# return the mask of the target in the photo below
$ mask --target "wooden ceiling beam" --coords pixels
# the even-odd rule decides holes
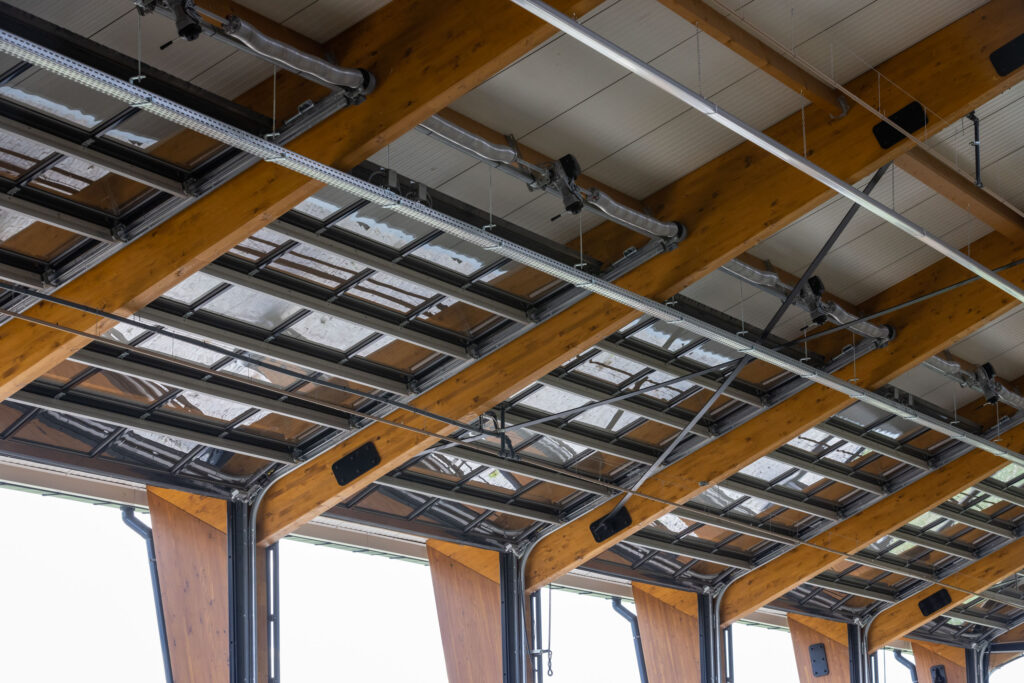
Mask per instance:
[[[846,115],[848,105],[840,92],[768,45],[745,29],[717,11],[701,0],[658,0],[664,5],[707,34],[757,67],[807,99],[829,115],[836,118]]]
[[[609,502],[543,539],[535,548],[527,564],[528,585],[535,588],[596,555],[700,493],[851,404],[853,400],[819,386],[811,387],[715,440],[650,478],[640,491],[651,498],[633,497],[626,506],[633,524],[602,543],[594,543],[588,526],[608,513],[615,502]],[[1002,292],[976,282],[897,312],[883,320],[899,332],[889,345],[858,360],[857,371],[864,386],[876,389],[1011,309],[1017,304]],[[991,234],[974,245],[976,258],[982,252],[988,265],[1002,264],[1005,259],[1024,257],[1024,249],[1013,249],[1001,235]],[[964,271],[950,261],[940,261],[924,273],[932,277],[927,291],[964,279]],[[876,298],[905,301],[912,297],[899,295],[914,290],[920,282],[918,274]],[[1024,266],[1005,271],[1014,282],[1024,282]],[[983,461],[987,471],[1003,462],[994,456]],[[743,608],[722,614],[732,621],[742,615]],[[852,376],[852,367],[836,374],[845,378]],[[660,503],[653,499],[668,500],[672,505]],[[788,562],[786,554],[777,561]],[[926,499],[931,491],[920,492]]]
[[[846,101],[838,90],[764,43],[739,25],[717,11],[701,0],[658,0],[664,5],[713,38],[836,118],[846,113]],[[895,160],[899,167],[984,223],[1016,242],[1024,241],[1024,214],[990,192],[979,187],[936,156],[916,146]]]
[[[869,626],[867,639],[869,652],[873,652],[891,642],[908,634],[968,600],[1018,571],[1024,566],[1024,537],[1009,543],[944,579],[942,585],[951,587],[935,586],[895,604],[878,614]],[[947,591],[951,600],[948,604],[934,611],[925,614],[919,604],[922,600],[943,590]]]
[[[340,111],[288,144],[295,152],[344,170],[355,166],[551,36],[555,30],[503,0],[451,0],[441,13],[431,0],[394,0],[328,43],[339,64],[367,69],[377,78],[377,88],[363,104]],[[133,313],[323,187],[322,184],[274,164],[260,162],[61,288],[60,297],[123,316]],[[5,361],[0,374],[0,400],[4,399],[87,344],[85,338],[13,319],[4,326],[0,352]],[[101,333],[114,326],[113,321],[41,301],[30,310],[30,315],[74,329]],[[277,78],[278,110],[289,113],[304,99],[317,98],[326,90],[283,71]],[[562,0],[555,3],[562,11],[582,14],[599,4],[599,0]],[[238,99],[248,104],[271,102],[269,80]]]
[[[906,172],[999,233],[1019,244],[1024,242],[1024,214],[984,189],[977,186],[963,175],[935,156],[917,146],[904,154],[895,161],[898,167]]]
[[[729,624],[766,605],[867,546],[878,538],[895,531],[927,511],[997,472],[1008,464],[1004,459],[982,451],[972,451],[880,500],[864,510],[827,530],[813,539],[814,546],[799,546],[738,579],[723,595],[721,610],[722,624]],[[1019,427],[1003,435],[1012,448],[1024,448],[1024,427]]]
[[[684,221],[690,234],[674,251],[651,260],[645,267],[618,280],[617,284],[647,297],[665,300],[831,197],[826,187],[746,142],[644,200],[656,217]],[[887,109],[898,110],[910,102],[905,92],[913,92],[944,118],[956,118],[1024,78],[1024,69],[999,78],[986,56],[1013,38],[1024,19],[1024,7],[1010,0],[994,0],[880,65],[901,87],[882,86],[881,98]],[[469,421],[638,317],[635,311],[592,295],[415,399],[414,406]],[[276,482],[261,506],[258,537],[268,543],[327,510],[430,446],[436,438],[375,423]],[[847,399],[814,387],[787,402],[785,410],[775,410],[685,459],[672,473],[652,480],[646,490],[679,503],[701,492],[704,482],[719,479],[742,467],[735,453],[767,452],[841,408]],[[909,139],[882,150],[871,131],[877,122],[869,112],[855,109],[836,121],[822,111],[808,111],[804,121],[798,112],[766,130],[769,136],[793,148],[800,147],[806,129],[809,157],[836,175],[853,183],[911,147]],[[531,589],[567,572],[671,508],[635,497],[630,504],[635,525],[602,545],[594,542],[586,526],[608,508],[571,524],[545,539],[530,558]],[[873,381],[890,380],[923,356],[936,352],[1010,307],[1007,297],[969,286],[956,291],[949,303],[967,293],[985,300],[985,307],[969,306],[974,318],[937,322],[919,332],[934,343],[913,342],[918,332],[905,334],[911,340],[878,352]],[[330,469],[334,462],[369,441],[377,447],[382,463],[342,487]],[[445,435],[451,428],[425,418],[396,414],[407,426]],[[876,79],[869,74],[847,84],[852,91],[878,98]],[[1001,237],[1000,261],[1006,256],[1005,239]],[[949,82],[964,84],[950,89]]]

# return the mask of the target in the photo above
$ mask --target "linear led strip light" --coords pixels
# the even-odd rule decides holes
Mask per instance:
[[[30,42],[0,29],[0,51],[74,81],[86,87],[132,105],[243,151],[359,197],[499,255],[626,306],[638,312],[691,331],[719,344],[769,364],[972,446],[1019,464],[1024,464],[1024,456],[994,442],[913,410],[902,404],[793,359],[744,337],[728,333],[693,317],[587,273],[543,256],[484,230],[436,211],[427,206],[300,155],[270,141],[228,125]],[[1024,301],[1024,293],[1006,282],[1006,289]],[[991,274],[999,283],[1004,280]]]

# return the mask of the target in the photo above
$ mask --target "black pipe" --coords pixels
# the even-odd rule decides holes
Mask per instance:
[[[244,500],[228,501],[227,528],[229,624],[229,679],[231,683],[255,683],[258,675],[255,669],[256,645],[253,638],[256,633],[250,599],[253,588],[255,567],[250,562],[253,543],[250,521],[252,506]]]
[[[158,629],[161,647],[166,683],[173,683],[164,615],[152,530],[134,515],[135,508],[130,506],[122,506],[121,510],[124,523],[144,539],[146,543],[149,562],[152,588],[157,616]]]
[[[630,623],[632,632],[637,662],[641,683],[648,683],[647,671],[642,646],[637,616],[621,604],[621,598],[617,597],[612,597],[612,603],[613,609]]]
[[[911,679],[911,683],[918,683],[918,677],[915,663],[905,657],[901,651],[897,650],[893,650],[895,660],[907,668],[909,671]]]
[[[522,568],[520,558],[511,552],[500,552],[499,557],[499,578],[503,672],[503,683],[520,683],[527,680],[525,651],[524,597]]]
[[[966,116],[973,123],[974,135],[974,139],[973,143],[975,156],[975,183],[980,189],[983,185],[981,178],[980,143],[980,121],[973,110]]]

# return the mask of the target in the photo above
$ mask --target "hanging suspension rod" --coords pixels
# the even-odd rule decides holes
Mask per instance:
[[[747,124],[735,116],[574,20],[539,0],[510,0],[522,8],[626,69],[798,170],[859,205],[1000,289],[1024,304],[1024,291],[1020,288],[898,213]]]
[[[883,410],[1017,464],[1024,464],[1022,455],[995,442],[919,412],[892,399],[794,359],[740,335],[729,333],[693,316],[525,248],[484,229],[446,215],[430,207],[292,151],[276,143],[228,125],[132,84],[118,79],[4,30],[0,30],[0,51],[89,88],[200,133],[252,155],[354,195],[521,264],[645,314],[700,335],[716,343]],[[629,69],[637,69],[646,79],[651,72],[656,80],[668,78],[627,54],[542,3],[514,0],[525,7],[542,7],[575,34],[579,33],[600,46],[607,46]],[[899,225],[912,226],[912,235],[924,230],[801,158],[795,165],[808,167],[846,196]],[[952,249],[959,262],[976,269],[979,275],[1024,302],[1024,291]],[[751,135],[749,127],[676,83],[687,98],[692,96],[704,111]],[[792,156],[792,152],[754,131],[763,147],[781,156]]]

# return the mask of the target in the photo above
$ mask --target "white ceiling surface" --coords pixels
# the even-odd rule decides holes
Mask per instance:
[[[573,40],[559,34],[454,103],[452,108],[502,133],[512,133],[523,143],[553,158],[572,152],[590,175],[633,196],[643,198],[716,157],[741,141],[738,137]],[[586,25],[698,91],[761,129],[798,110],[804,100],[706,35],[698,37],[696,29],[655,0],[618,0],[606,3],[583,19]],[[781,36],[793,36],[801,55],[835,54],[837,76],[845,80],[864,70],[859,59],[880,62],[974,8],[979,2],[939,2],[920,18],[909,0],[887,0],[829,3],[801,0],[780,15],[777,1],[734,2],[746,20]],[[600,222],[595,216],[553,218],[561,213],[560,201],[546,194],[528,192],[520,183],[452,151],[421,133],[413,131],[371,159],[479,207],[493,206],[494,214],[561,241]],[[847,40],[858,40],[858,55],[843,57],[835,46]],[[881,23],[893,28],[877,35],[868,29]]]
[[[589,174],[635,197],[645,197],[728,150],[740,139],[573,40],[559,34],[454,103],[453,108],[554,158],[572,152]],[[925,10],[914,0],[857,0],[827,4],[816,0],[728,0],[741,19],[787,46],[796,44],[796,54],[844,82],[983,4],[982,0],[935,0]],[[754,125],[763,129],[799,109],[805,101],[678,17],[655,0],[613,0],[586,16],[588,26]],[[563,242],[601,222],[593,215],[563,216],[559,199],[535,191],[415,130],[372,158],[413,178],[525,227]],[[935,253],[861,210],[819,271],[828,289],[857,304],[937,260]],[[156,47],[175,36],[172,21],[150,15],[143,19],[143,61],[231,98],[270,75],[269,65],[207,37],[188,45],[179,40],[162,52]],[[1024,113],[1024,86],[1019,86],[981,107],[985,185],[1018,206],[1024,203],[1024,131],[1018,123]],[[13,0],[15,5],[135,57],[138,19],[129,1]],[[327,40],[386,3],[381,0],[318,0],[286,4],[272,0],[247,0],[242,4],[318,41]],[[899,170],[895,175],[895,208],[958,247],[985,234],[989,229]],[[838,199],[828,202],[751,251],[789,272],[800,273],[850,205]],[[765,324],[779,301],[725,275],[714,274],[686,290],[686,295],[756,325]],[[1024,364],[1012,361],[1016,347],[1010,325],[1024,326],[1012,316],[962,342],[957,352],[975,362],[994,361],[1002,376],[1024,375]],[[934,138],[929,146],[967,172],[973,171],[973,151],[958,121]],[[807,316],[793,309],[775,331],[782,336],[797,336]],[[882,202],[893,203],[892,179],[887,176],[873,194]]]

